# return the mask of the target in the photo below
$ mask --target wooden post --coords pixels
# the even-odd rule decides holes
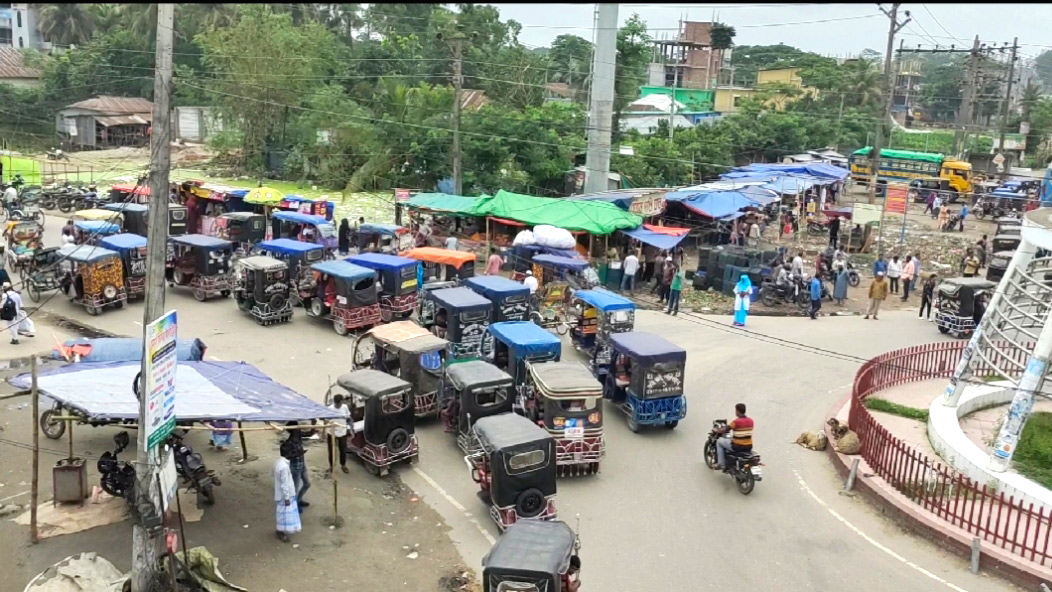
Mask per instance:
[[[244,433],[242,429],[242,422],[238,420],[237,424],[238,428],[239,439],[242,450],[242,457],[241,462],[244,463],[249,461],[248,456],[246,440]]]
[[[335,435],[335,430],[331,423],[325,429],[326,437],[330,438],[332,443],[330,453],[330,468],[333,486],[333,526],[339,526],[340,519],[338,512],[338,483],[335,471],[335,467],[338,453],[337,448],[339,445]]]
[[[485,252],[483,255],[483,260],[488,262],[488,259],[490,255],[491,246],[490,225],[490,217],[486,215],[486,247]]]
[[[31,358],[31,395],[32,399],[33,437],[30,519],[31,541],[34,544],[38,542],[37,509],[39,493],[39,396],[37,385],[37,359],[34,354]]]

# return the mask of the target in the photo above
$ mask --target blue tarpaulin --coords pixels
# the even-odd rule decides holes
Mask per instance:
[[[495,339],[507,345],[513,352],[513,358],[541,355],[552,353],[558,356],[561,352],[561,340],[550,332],[530,321],[514,321],[512,322],[500,322],[490,325],[488,329]]]
[[[611,334],[610,339],[612,348],[616,351],[627,354],[638,361],[649,364],[664,362],[673,362],[684,363],[686,359],[686,353],[683,348],[666,340],[659,336],[650,333],[633,331],[623,333]]]
[[[141,339],[135,338],[102,338],[96,339],[78,338],[65,341],[63,346],[69,348],[76,346],[87,346],[78,349],[80,356],[80,361],[85,363],[96,362],[111,362],[142,361],[143,343]],[[200,361],[203,357],[206,348],[205,344],[198,339],[179,339],[177,343],[177,361]],[[54,349],[51,355],[52,359],[61,360],[65,359],[61,351]]]
[[[590,266],[588,261],[578,258],[572,258],[555,255],[545,254],[538,254],[533,257],[532,261],[540,265],[553,267],[557,269],[568,269],[578,271],[582,271]]]
[[[764,163],[754,163],[743,167],[738,167],[738,171],[774,172],[786,174],[794,174],[811,176],[834,180],[842,180],[847,178],[850,173],[847,169],[824,163],[798,164]]]
[[[696,192],[680,200],[687,208],[701,215],[713,218],[722,218],[734,214],[743,208],[756,207],[760,204],[738,191],[721,191],[717,192]]]
[[[529,290],[528,286],[505,277],[494,275],[492,276],[476,276],[468,278],[462,283],[469,288],[492,300],[518,294],[528,294]]]
[[[593,307],[605,312],[621,310],[635,310],[635,305],[633,302],[607,290],[597,289],[585,290],[575,292],[574,297],[583,301]]]
[[[622,230],[623,233],[644,243],[658,248],[664,250],[670,250],[675,248],[682,240],[686,238],[687,234],[683,234],[679,236],[674,236],[667,234],[655,232],[646,229],[641,226],[630,230]]]

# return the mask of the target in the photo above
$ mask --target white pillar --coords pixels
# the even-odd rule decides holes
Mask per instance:
[[[1052,350],[1052,323],[1046,322],[1033,353],[1019,382],[1006,419],[1002,425],[989,460],[988,469],[997,472],[1002,472],[1006,470],[1016,449],[1020,435],[1033,407],[1035,394],[1042,388]]]

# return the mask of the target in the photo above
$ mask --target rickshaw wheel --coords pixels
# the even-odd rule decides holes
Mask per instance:
[[[203,302],[206,300],[206,295],[204,290],[198,288],[193,290],[193,295],[196,300]]]
[[[58,439],[62,437],[66,430],[66,422],[52,419],[57,414],[55,409],[50,409],[43,412],[40,417],[39,422],[40,426],[46,437],[50,439]]]
[[[338,318],[333,320],[333,326],[336,333],[341,336],[345,336],[348,334],[348,330],[343,320]]]
[[[225,298],[230,296],[232,291],[228,290],[221,290],[220,292],[220,296]]]
[[[368,462],[363,463],[368,472],[372,475],[377,476],[381,476],[381,471],[379,467]]]
[[[20,265],[18,269],[20,280],[24,283],[31,274],[30,270],[28,265]]]
[[[101,313],[101,309],[90,305],[86,305],[85,308],[88,315],[92,316],[96,316]]]
[[[945,334],[949,333],[949,328],[944,326],[938,326],[938,329],[940,333]]]
[[[563,336],[570,332],[570,325],[564,322],[559,322],[556,326],[556,331],[558,335]]]
[[[324,309],[324,302],[319,298],[313,298],[310,300],[309,309],[311,314],[316,317],[323,317],[325,312]]]
[[[667,429],[671,430],[675,429],[678,425],[678,420],[670,422],[669,422],[664,425]]]
[[[39,290],[37,287],[35,282],[30,279],[26,283],[26,289],[31,300],[38,303],[40,300],[41,295]]]
[[[632,416],[628,416],[628,427],[630,431],[634,433],[638,433],[640,429],[639,423]]]

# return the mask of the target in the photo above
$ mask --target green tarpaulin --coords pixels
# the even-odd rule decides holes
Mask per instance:
[[[618,230],[636,228],[643,222],[641,217],[630,213],[610,203],[591,201],[569,200],[537,197],[512,193],[500,189],[495,196],[479,203],[475,211],[476,215],[483,215],[514,220],[529,225],[546,224],[569,230],[578,230],[600,235],[610,234]]]
[[[464,215],[477,215],[476,210],[480,204],[487,200],[490,196],[474,197],[469,197],[439,193],[423,193],[413,196],[406,204],[411,209],[418,209]]]

